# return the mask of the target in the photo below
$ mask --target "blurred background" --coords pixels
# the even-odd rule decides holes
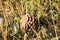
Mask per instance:
[[[0,40],[60,40],[60,0],[0,0]]]

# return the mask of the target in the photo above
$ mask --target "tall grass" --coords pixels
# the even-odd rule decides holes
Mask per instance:
[[[59,40],[60,36],[60,7],[59,3],[60,5],[60,0],[51,0],[53,1],[49,0],[0,0],[0,18],[3,18],[1,19],[0,20],[0,40]],[[25,36],[24,37],[24,33],[20,28],[20,22],[21,18],[26,14],[33,14],[31,15],[36,14],[37,14],[38,18],[38,27],[37,25],[38,28],[36,32],[33,28],[28,29],[26,32]],[[42,24],[41,22],[42,19]]]

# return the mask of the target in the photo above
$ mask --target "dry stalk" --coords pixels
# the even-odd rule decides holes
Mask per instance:
[[[6,32],[4,30],[3,25],[2,27],[3,20],[0,19],[0,26],[2,34],[3,39],[6,40],[7,40]]]
[[[28,40],[26,38],[26,36],[27,35],[25,31],[24,34],[25,32],[24,36],[24,40]],[[26,9],[26,15],[27,13],[27,3],[25,3]]]
[[[5,30],[4,32],[4,29],[2,25],[3,21],[2,19],[0,25],[0,26],[2,34],[3,39],[6,40],[7,40],[7,35]],[[0,3],[3,10],[2,1],[0,0],[0,1]]]
[[[32,31],[36,34],[37,38],[37,40],[40,40],[40,38],[37,32],[31,27]]]
[[[56,28],[56,24],[54,22],[54,16],[52,14],[52,19],[54,27],[55,34],[56,36],[56,40],[58,40],[57,29]]]
[[[53,15],[52,14],[53,13],[51,8],[51,14],[51,15],[54,27],[54,29],[56,36],[56,40],[58,40],[57,29],[56,28],[56,24],[54,22],[55,19]],[[50,4],[50,8],[51,6],[51,2],[52,4],[51,0],[49,0]]]
[[[19,40],[17,37],[10,33],[7,34],[9,34],[18,40]]]
[[[27,34],[25,32],[24,36],[24,40],[28,40],[26,38]]]

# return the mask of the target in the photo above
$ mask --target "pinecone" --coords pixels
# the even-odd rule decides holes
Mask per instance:
[[[36,14],[33,15],[27,14],[23,16],[20,22],[20,29],[23,31],[25,31],[31,28],[32,26],[32,28],[37,29],[38,23],[38,19]]]

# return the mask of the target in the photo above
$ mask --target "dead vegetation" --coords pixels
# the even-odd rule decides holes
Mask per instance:
[[[59,40],[60,38],[60,6],[59,3],[60,5],[60,0],[0,0],[0,40]]]

